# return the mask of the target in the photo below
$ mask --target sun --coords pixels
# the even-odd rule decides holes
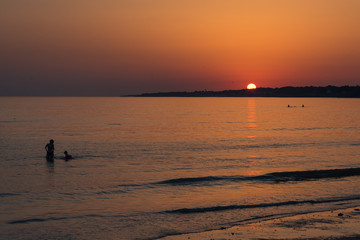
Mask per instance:
[[[256,89],[256,85],[252,83],[251,83],[247,85],[247,89]]]

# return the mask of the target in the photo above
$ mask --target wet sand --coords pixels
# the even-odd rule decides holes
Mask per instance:
[[[180,240],[184,239],[201,240],[251,240],[266,240],[282,240],[289,239],[296,240],[305,239],[309,240],[328,239],[334,240],[343,239],[351,240],[360,239],[360,207],[351,208],[331,211],[319,212],[298,215],[254,222],[233,227],[228,229],[216,230],[206,232],[187,234],[162,238],[162,240]]]

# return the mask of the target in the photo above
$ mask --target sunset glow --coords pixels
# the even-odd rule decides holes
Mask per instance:
[[[360,85],[360,0],[328,0],[306,1],[295,0],[213,1],[200,0],[196,1],[119,1],[101,0],[87,1],[79,0],[59,2],[55,1],[23,1],[3,0],[0,4],[0,26],[2,30],[0,41],[1,56],[0,87],[0,95],[116,95],[147,92],[240,89],[247,84],[247,79],[251,79],[259,85],[267,87],[297,86]]]

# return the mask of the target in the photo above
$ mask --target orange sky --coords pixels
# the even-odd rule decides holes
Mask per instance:
[[[360,0],[229,0],[225,1],[205,0],[186,0],[180,1],[158,0],[133,0],[129,1],[113,0],[1,0],[0,5],[0,54],[0,95],[119,95],[145,92],[242,89],[250,82],[254,82],[258,87],[350,85],[360,85]]]

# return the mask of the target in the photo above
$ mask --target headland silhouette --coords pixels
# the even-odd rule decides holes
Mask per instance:
[[[277,88],[260,88],[248,90],[248,89],[235,90],[213,91],[197,91],[189,92],[185,91],[179,92],[167,92],[147,93],[143,93],[139,95],[127,95],[134,97],[324,97],[347,98],[360,98],[360,86],[345,86],[339,87],[330,85],[325,87],[316,87],[312,86],[302,87],[290,87],[292,86]]]

